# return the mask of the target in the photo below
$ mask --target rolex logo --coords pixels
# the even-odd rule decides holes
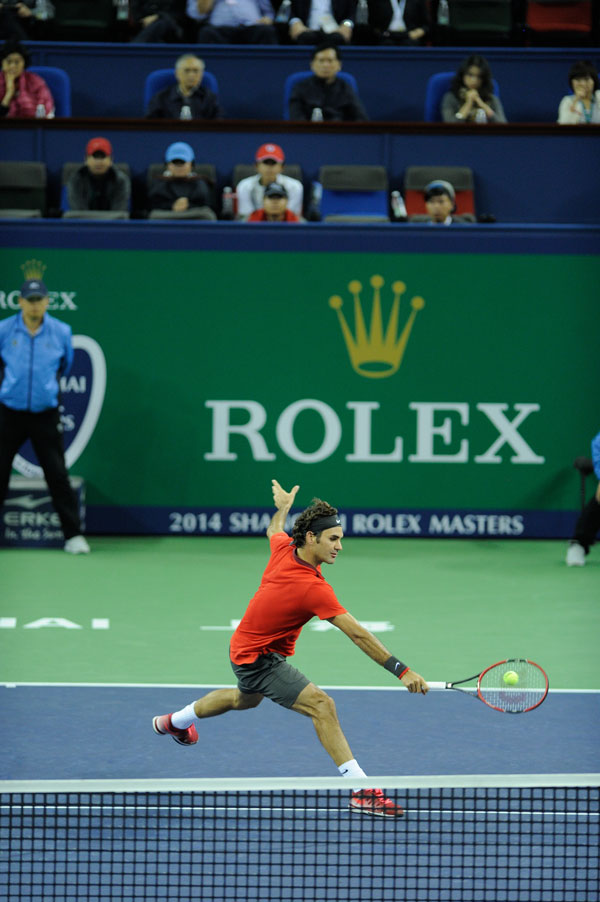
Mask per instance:
[[[39,281],[43,279],[44,273],[47,267],[42,261],[33,259],[25,261],[20,267],[24,274],[25,280],[37,280]]]
[[[381,289],[384,284],[384,278],[378,275],[373,275],[370,280],[373,291],[370,325],[367,329],[360,296],[363,286],[359,281],[353,280],[348,284],[348,288],[354,299],[354,335],[342,311],[343,301],[340,296],[331,296],[328,304],[336,311],[353,368],[359,375],[369,378],[386,378],[396,373],[401,364],[417,313],[426,305],[424,299],[418,295],[411,299],[411,311],[401,333],[399,335],[400,306],[401,298],[407,289],[405,283],[398,281],[392,282],[393,299],[391,313],[384,331],[381,301]]]

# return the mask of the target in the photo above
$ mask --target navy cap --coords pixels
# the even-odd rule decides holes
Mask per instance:
[[[20,290],[20,295],[26,299],[31,299],[35,297],[44,298],[48,296],[48,291],[45,284],[40,280],[26,280],[23,284]]]
[[[280,197],[288,198],[288,193],[285,187],[277,182],[271,182],[265,189],[264,193],[264,197]]]

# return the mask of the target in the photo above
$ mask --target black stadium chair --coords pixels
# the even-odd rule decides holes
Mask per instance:
[[[46,164],[39,162],[0,162],[0,218],[37,218],[45,216],[46,208],[46,193],[47,175]]]

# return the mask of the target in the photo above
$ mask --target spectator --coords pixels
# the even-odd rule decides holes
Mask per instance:
[[[131,0],[130,9],[131,17],[140,30],[131,42],[148,43],[161,43],[165,42],[178,43],[184,43],[185,0]]]
[[[262,209],[265,189],[275,182],[285,188],[288,201],[287,207],[299,217],[302,213],[303,197],[303,184],[298,180],[282,174],[282,170],[285,157],[283,150],[278,144],[266,143],[259,147],[255,156],[257,173],[242,180],[236,186],[237,202],[237,218],[246,219],[254,212]]]
[[[157,118],[206,120],[220,118],[221,112],[216,95],[206,87],[202,83],[205,66],[203,60],[192,54],[184,54],[177,59],[175,67],[175,75],[177,83],[166,87],[161,90],[150,100],[146,114],[147,118]]]
[[[0,58],[2,69],[0,73],[0,117],[15,118],[53,118],[55,109],[53,97],[45,81],[37,74],[25,71],[30,61],[30,56],[25,47],[16,42],[7,42],[0,52]]]
[[[289,104],[290,120],[310,120],[316,117],[331,121],[364,121],[369,119],[359,98],[347,82],[337,77],[341,67],[339,48],[335,45],[323,44],[314,48],[311,59],[312,76],[296,83],[292,90]]]
[[[424,197],[426,209],[432,223],[437,224],[450,225],[454,220],[452,214],[456,211],[455,198],[455,191],[453,186],[450,182],[443,180],[434,180],[427,185],[424,190]]]
[[[422,44],[427,36],[430,26],[427,0],[373,0],[369,0],[369,21],[370,31],[376,43],[384,45],[399,45],[414,46]]]
[[[187,0],[187,13],[190,18],[200,22],[196,42],[201,43],[272,44],[278,43],[274,23],[274,10],[269,0],[219,0]]]
[[[476,122],[484,124],[490,122],[507,122],[500,99],[493,94],[492,72],[484,56],[473,54],[462,63],[454,77],[450,89],[442,98],[442,118],[444,122]]]
[[[20,41],[36,39],[42,39],[43,35],[39,33],[42,23],[35,13],[39,0],[0,0],[0,39],[5,39]]]
[[[254,211],[248,218],[248,222],[299,222],[299,218],[295,213],[288,209],[288,193],[286,189],[283,185],[276,182],[273,182],[266,187],[264,192],[262,209]]]
[[[85,163],[72,174],[67,183],[67,198],[70,210],[127,211],[131,190],[129,176],[114,166],[112,144],[104,137],[94,137],[87,144],[85,154]]]
[[[289,24],[289,36],[292,41],[299,44],[319,44],[326,40],[331,44],[341,45],[350,43],[353,32],[357,0],[298,0],[291,0],[291,8]]]
[[[55,510],[59,517],[65,540],[64,550],[71,554],[88,553],[91,549],[82,534],[77,498],[71,486],[65,461],[61,420],[59,410],[60,378],[70,372],[74,356],[71,328],[47,313],[49,302],[48,290],[42,280],[26,280],[21,288],[19,302],[21,312],[0,321],[0,462],[0,509],[7,494],[13,459],[26,440],[30,439],[45,477]]]
[[[600,123],[600,96],[598,72],[592,63],[588,61],[578,61],[571,66],[568,77],[573,94],[563,97],[559,105],[558,124],[581,124]]]
[[[600,527],[600,481],[594,493],[594,494],[584,507],[577,521],[574,534],[567,549],[566,562],[567,566],[584,566],[586,557],[596,540]],[[600,480],[600,431],[591,442],[592,461],[596,478]]]
[[[194,169],[194,152],[191,146],[184,142],[176,142],[168,146],[165,155],[165,168],[160,176],[154,180],[149,189],[148,196],[152,218],[160,218],[160,211],[171,211],[181,214],[183,218],[205,219],[216,220],[216,215],[209,205],[209,192],[206,183]]]

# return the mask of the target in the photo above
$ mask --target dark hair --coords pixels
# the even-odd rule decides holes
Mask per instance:
[[[448,189],[440,185],[428,189],[424,194],[424,200],[427,201],[436,196],[447,196],[454,204],[454,200],[451,195]]]
[[[314,47],[311,56],[311,62],[315,58],[317,54],[323,51],[333,49],[335,53],[338,60],[341,60],[341,54],[340,56],[339,46],[331,42],[324,41]]]
[[[473,54],[464,60],[461,64],[454,77],[450,87],[451,92],[458,97],[460,96],[459,92],[464,88],[464,77],[470,67],[476,67],[480,69],[481,79],[481,83],[478,92],[483,101],[487,101],[491,99],[493,95],[493,86],[491,69],[486,59],[481,54]]]
[[[7,40],[0,50],[0,63],[8,56],[14,53],[21,55],[24,61],[25,69],[29,66],[31,59],[28,49],[16,40],[12,38],[11,40]]]
[[[322,517],[336,516],[338,512],[337,509],[321,499],[314,498],[310,506],[303,511],[295,521],[292,533],[293,541],[297,548],[304,546],[306,538],[306,532],[311,531],[311,524]],[[316,533],[318,539],[321,533]]]
[[[590,60],[582,60],[574,63],[570,68],[568,75],[569,85],[572,85],[573,79],[580,78],[592,77],[594,84],[594,91],[599,90],[599,78],[597,70]]]

